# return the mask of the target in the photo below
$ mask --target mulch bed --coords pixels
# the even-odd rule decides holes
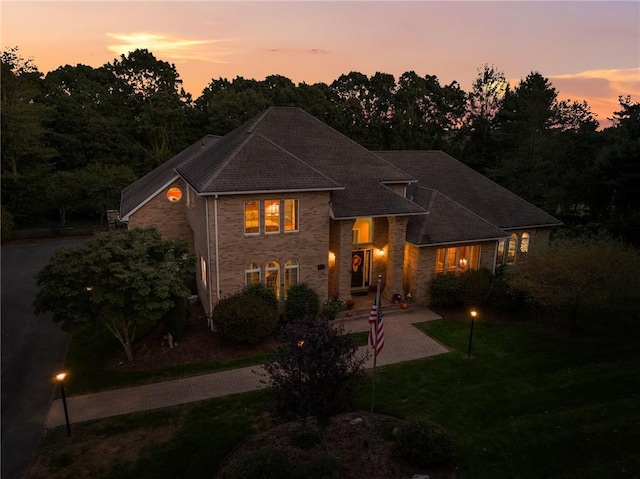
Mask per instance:
[[[106,369],[114,371],[145,371],[161,369],[172,366],[225,359],[230,359],[248,356],[273,349],[279,344],[275,339],[268,339],[256,345],[230,345],[223,342],[218,334],[211,331],[207,323],[207,319],[199,302],[191,306],[191,310],[183,338],[174,342],[174,347],[170,349],[168,339],[164,336],[168,333],[162,325],[158,327],[142,338],[138,339],[134,345],[134,358],[132,362],[127,362],[124,352],[118,349],[107,363]]]

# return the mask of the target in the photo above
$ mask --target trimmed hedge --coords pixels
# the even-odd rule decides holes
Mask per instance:
[[[242,343],[255,344],[260,342],[274,332],[278,323],[277,301],[272,291],[260,285],[254,285],[234,295],[221,299],[214,308],[212,316],[214,325],[224,341],[232,343]]]

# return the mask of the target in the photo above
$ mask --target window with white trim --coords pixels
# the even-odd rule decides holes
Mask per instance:
[[[513,233],[510,237],[508,241],[508,246],[507,250],[506,263],[510,265],[515,264],[516,260],[518,241],[518,233]]]
[[[205,259],[201,255],[200,260],[200,267],[201,281],[204,287],[208,286],[207,285],[207,264]]]
[[[260,201],[244,201],[244,231],[245,235],[258,235],[260,232]]]
[[[279,233],[280,229],[280,200],[265,200],[264,203],[265,232],[268,234]]]
[[[261,276],[261,266],[256,263],[249,263],[245,271],[245,285],[260,284],[262,279]]]
[[[268,261],[265,266],[265,286],[273,291],[275,295],[278,300],[280,297],[280,282],[279,278],[280,274],[280,266],[278,262],[274,261]]]
[[[284,232],[295,232],[299,231],[299,201],[296,199],[284,199]]]
[[[520,252],[525,253],[527,253],[529,249],[530,237],[530,233],[526,232],[523,232],[521,236],[520,245]]]
[[[297,261],[291,259],[284,262],[284,279],[285,299],[290,288],[297,285],[299,281],[299,265]]]

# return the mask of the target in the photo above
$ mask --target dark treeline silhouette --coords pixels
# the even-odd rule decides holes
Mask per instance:
[[[69,219],[104,219],[106,209],[117,209],[121,189],[206,134],[224,135],[270,106],[298,106],[369,149],[438,149],[446,152],[558,218],[574,230],[604,230],[640,245],[640,190],[637,186],[640,174],[640,105],[623,96],[619,100],[620,109],[612,117],[612,126],[601,130],[585,101],[559,101],[557,91],[543,75],[534,71],[512,87],[502,72],[490,65],[481,66],[469,92],[464,92],[456,81],[442,86],[436,76],[406,72],[396,79],[393,75],[379,72],[370,77],[358,72],[345,73],[330,84],[295,84],[285,76],[271,75],[262,80],[214,78],[196,99],[184,91],[176,66],[160,60],[147,50],[137,50],[97,68],[84,65],[62,66],[44,76],[30,60],[22,58],[17,47],[2,52],[2,218],[12,218],[18,226],[54,221],[62,225]]]

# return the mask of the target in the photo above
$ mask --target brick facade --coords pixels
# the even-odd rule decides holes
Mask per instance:
[[[185,241],[189,244],[191,250],[193,247],[193,235],[185,214],[186,202],[186,192],[184,183],[180,180],[176,180],[172,184],[165,188],[130,216],[128,225],[128,229],[154,227],[159,231],[163,238],[178,239]],[[181,201],[172,202],[167,199],[167,191],[174,186],[180,188],[183,193]]]
[[[199,197],[181,180],[176,180],[130,216],[128,228],[155,226],[164,238],[185,240],[196,259],[196,277],[199,297],[207,316],[219,298],[240,291],[245,285],[245,270],[250,262],[261,265],[263,282],[266,262],[275,261],[280,265],[280,291],[284,294],[284,265],[287,260],[298,261],[299,282],[307,284],[317,292],[322,301],[338,290],[344,300],[349,297],[351,289],[352,231],[355,220],[331,220],[329,213],[329,192],[310,192],[290,194],[231,195]],[[389,217],[385,218],[373,218],[373,235],[371,243],[361,248],[371,250],[372,265],[370,282],[375,283],[379,274],[383,279],[383,295],[389,300],[394,293],[409,294],[421,304],[430,304],[430,284],[434,274],[437,247],[419,247],[405,242],[408,217]],[[259,235],[244,235],[244,201],[259,201],[262,209],[264,199],[293,199],[299,200],[299,232],[265,234],[263,225]],[[529,248],[542,248],[548,246],[551,228],[515,230],[520,239],[524,230],[530,234]],[[494,271],[497,241],[481,242],[480,267]],[[181,201],[172,202],[167,199],[166,192],[170,187],[179,187],[183,193]]]

